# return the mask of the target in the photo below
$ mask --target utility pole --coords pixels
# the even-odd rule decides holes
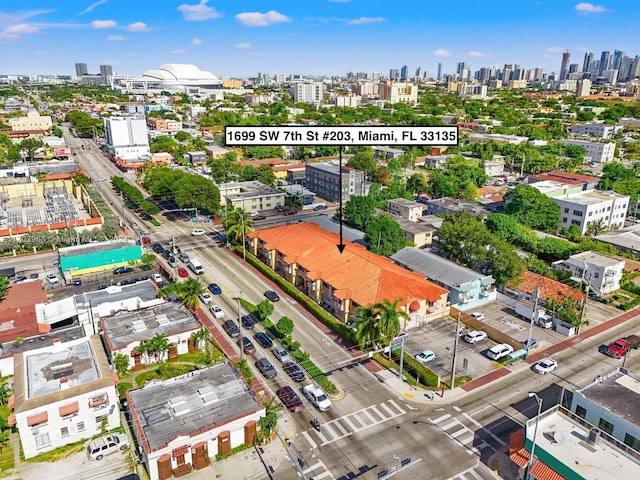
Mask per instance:
[[[455,336],[454,345],[451,376],[450,386],[450,390],[453,390],[454,386],[455,378],[456,360],[457,354],[457,349],[459,338],[460,327],[461,319],[461,314],[462,313],[458,312],[456,327],[456,332]]]
[[[399,377],[402,378],[403,366],[404,346],[406,335],[403,335],[401,339],[401,351],[400,355],[399,372]]]
[[[527,355],[528,357],[531,342],[532,338],[532,332],[534,323],[537,319],[537,306],[539,295],[539,290],[537,287],[534,291],[533,309],[530,321],[527,344],[526,345]]]
[[[236,298],[237,302],[237,315],[240,334],[240,360],[242,363],[243,359],[243,356],[244,344],[242,332],[242,325],[240,313],[240,297],[242,294],[241,290]]]

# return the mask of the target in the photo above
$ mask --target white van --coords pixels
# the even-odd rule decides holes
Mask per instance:
[[[87,447],[87,455],[90,460],[102,460],[104,456],[120,451],[124,451],[130,446],[125,436],[119,435],[111,435],[92,440]]]
[[[194,258],[190,258],[188,262],[189,267],[194,273],[199,275],[204,273],[204,269],[203,266],[200,261]]]

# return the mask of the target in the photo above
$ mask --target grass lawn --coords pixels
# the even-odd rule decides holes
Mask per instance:
[[[139,386],[143,386],[146,381],[154,379],[169,379],[177,376],[182,375],[197,369],[197,367],[192,365],[179,365],[166,363],[160,365],[156,368],[140,374],[135,377],[136,384]]]

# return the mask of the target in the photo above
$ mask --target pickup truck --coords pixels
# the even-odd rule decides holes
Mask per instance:
[[[327,411],[332,407],[332,403],[329,399],[326,394],[322,389],[312,383],[303,387],[302,390],[303,395],[321,412]]]
[[[615,358],[622,358],[628,353],[631,348],[637,349],[640,345],[640,336],[636,335],[632,335],[619,339],[611,343],[607,348],[605,352],[608,356]]]

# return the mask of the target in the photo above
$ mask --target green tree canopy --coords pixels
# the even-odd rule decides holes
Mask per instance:
[[[385,256],[391,256],[406,245],[404,233],[397,222],[388,214],[382,214],[372,218],[365,226],[365,240],[369,245],[368,249],[374,253]]]
[[[550,198],[543,194],[532,186],[525,184],[519,184],[513,189],[508,191],[505,196],[505,212],[511,215],[519,222],[534,229],[550,232],[554,231],[558,228],[560,221],[560,207]]]

